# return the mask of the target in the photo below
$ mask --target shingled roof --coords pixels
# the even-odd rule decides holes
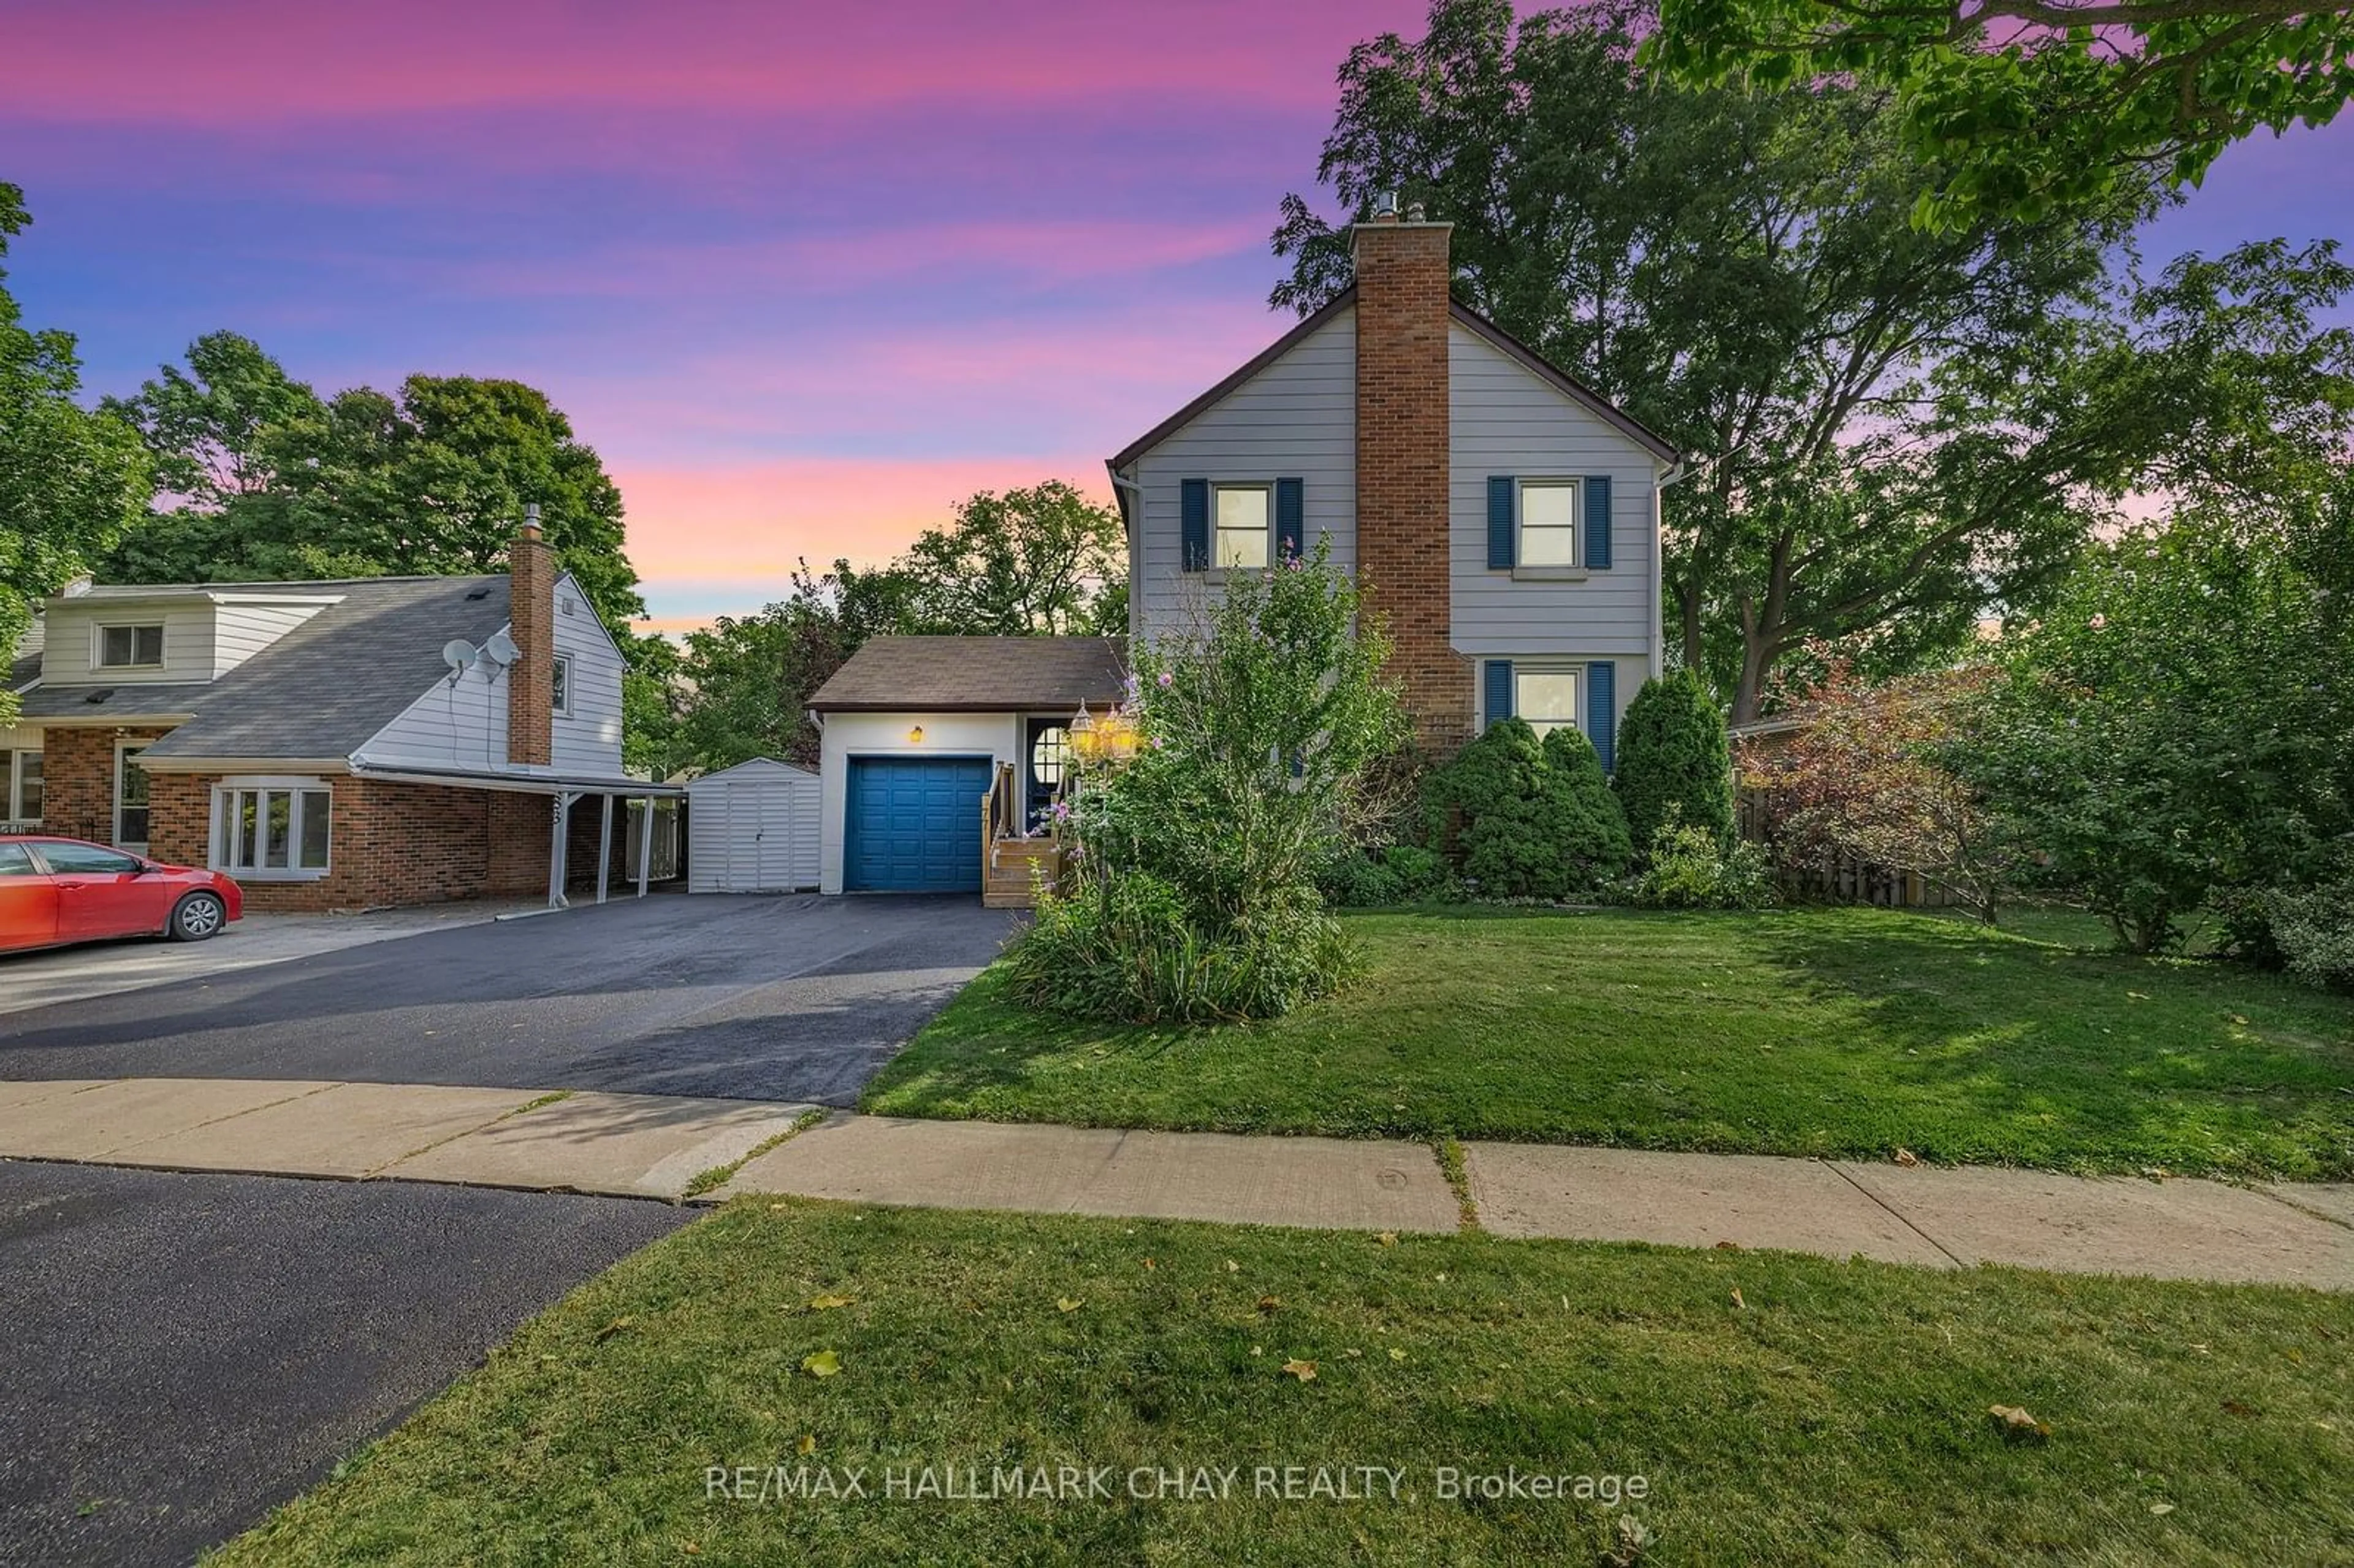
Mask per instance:
[[[145,750],[148,757],[330,759],[352,755],[447,673],[440,649],[455,638],[479,644],[509,622],[509,578],[499,575],[199,586],[190,591],[339,599],[216,681],[194,685],[145,683],[37,685],[20,699],[27,718],[86,719],[111,715],[186,713],[194,715]]]
[[[1066,710],[1085,702],[1103,705],[1122,696],[1126,673],[1120,641],[1103,637],[885,636],[869,640],[810,698],[810,707],[822,711],[973,711]]]

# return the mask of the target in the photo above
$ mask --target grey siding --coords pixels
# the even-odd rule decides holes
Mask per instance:
[[[571,712],[557,714],[552,724],[552,761],[557,772],[615,776],[621,772],[622,676],[623,660],[574,581],[564,576],[555,587],[554,641],[557,653],[571,660]]]
[[[1454,646],[1466,655],[1589,655],[1639,660],[1638,671],[1621,671],[1622,696],[1654,668],[1658,625],[1655,593],[1659,566],[1655,505],[1656,463],[1650,453],[1458,322],[1449,333],[1451,585]],[[1551,477],[1603,473],[1613,478],[1612,566],[1576,581],[1526,582],[1487,567],[1487,479],[1491,475]]]
[[[1132,546],[1131,589],[1135,629],[1144,638],[1187,622],[1199,605],[1204,578],[1182,571],[1181,480],[1191,478],[1232,482],[1301,478],[1305,546],[1312,551],[1320,533],[1331,535],[1336,565],[1354,570],[1355,323],[1353,309],[1343,311],[1137,461],[1134,476],[1140,493],[1141,516]]]

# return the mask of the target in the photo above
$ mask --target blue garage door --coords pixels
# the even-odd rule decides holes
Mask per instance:
[[[851,758],[849,770],[844,885],[850,891],[978,892],[981,889],[981,800],[990,786],[991,763],[986,758]]]

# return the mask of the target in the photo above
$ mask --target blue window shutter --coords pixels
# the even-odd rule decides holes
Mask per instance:
[[[1490,476],[1488,481],[1488,568],[1493,570],[1512,568],[1516,563],[1515,535],[1516,481],[1512,476]]]
[[[1489,660],[1484,666],[1484,695],[1485,725],[1491,726],[1500,719],[1513,716],[1513,665],[1509,660]]]
[[[1589,570],[1611,568],[1612,478],[1606,474],[1586,477],[1584,482],[1585,523],[1585,564]]]
[[[1615,770],[1615,732],[1617,720],[1615,689],[1615,662],[1604,661],[1589,662],[1586,667],[1587,731],[1605,773]]]
[[[1209,562],[1209,504],[1208,482],[1204,479],[1185,479],[1181,482],[1181,511],[1182,534],[1182,569],[1187,572],[1200,572],[1207,569]]]
[[[1304,556],[1304,503],[1303,481],[1299,478],[1279,478],[1275,482],[1275,525],[1278,559]]]

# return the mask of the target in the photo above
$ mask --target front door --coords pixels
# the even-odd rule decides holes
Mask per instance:
[[[141,856],[147,853],[150,834],[149,777],[138,762],[144,746],[126,744],[118,746],[114,800],[113,843]]]
[[[1025,721],[1024,743],[1025,829],[1036,832],[1044,824],[1071,758],[1066,720],[1059,717],[1031,717]]]

